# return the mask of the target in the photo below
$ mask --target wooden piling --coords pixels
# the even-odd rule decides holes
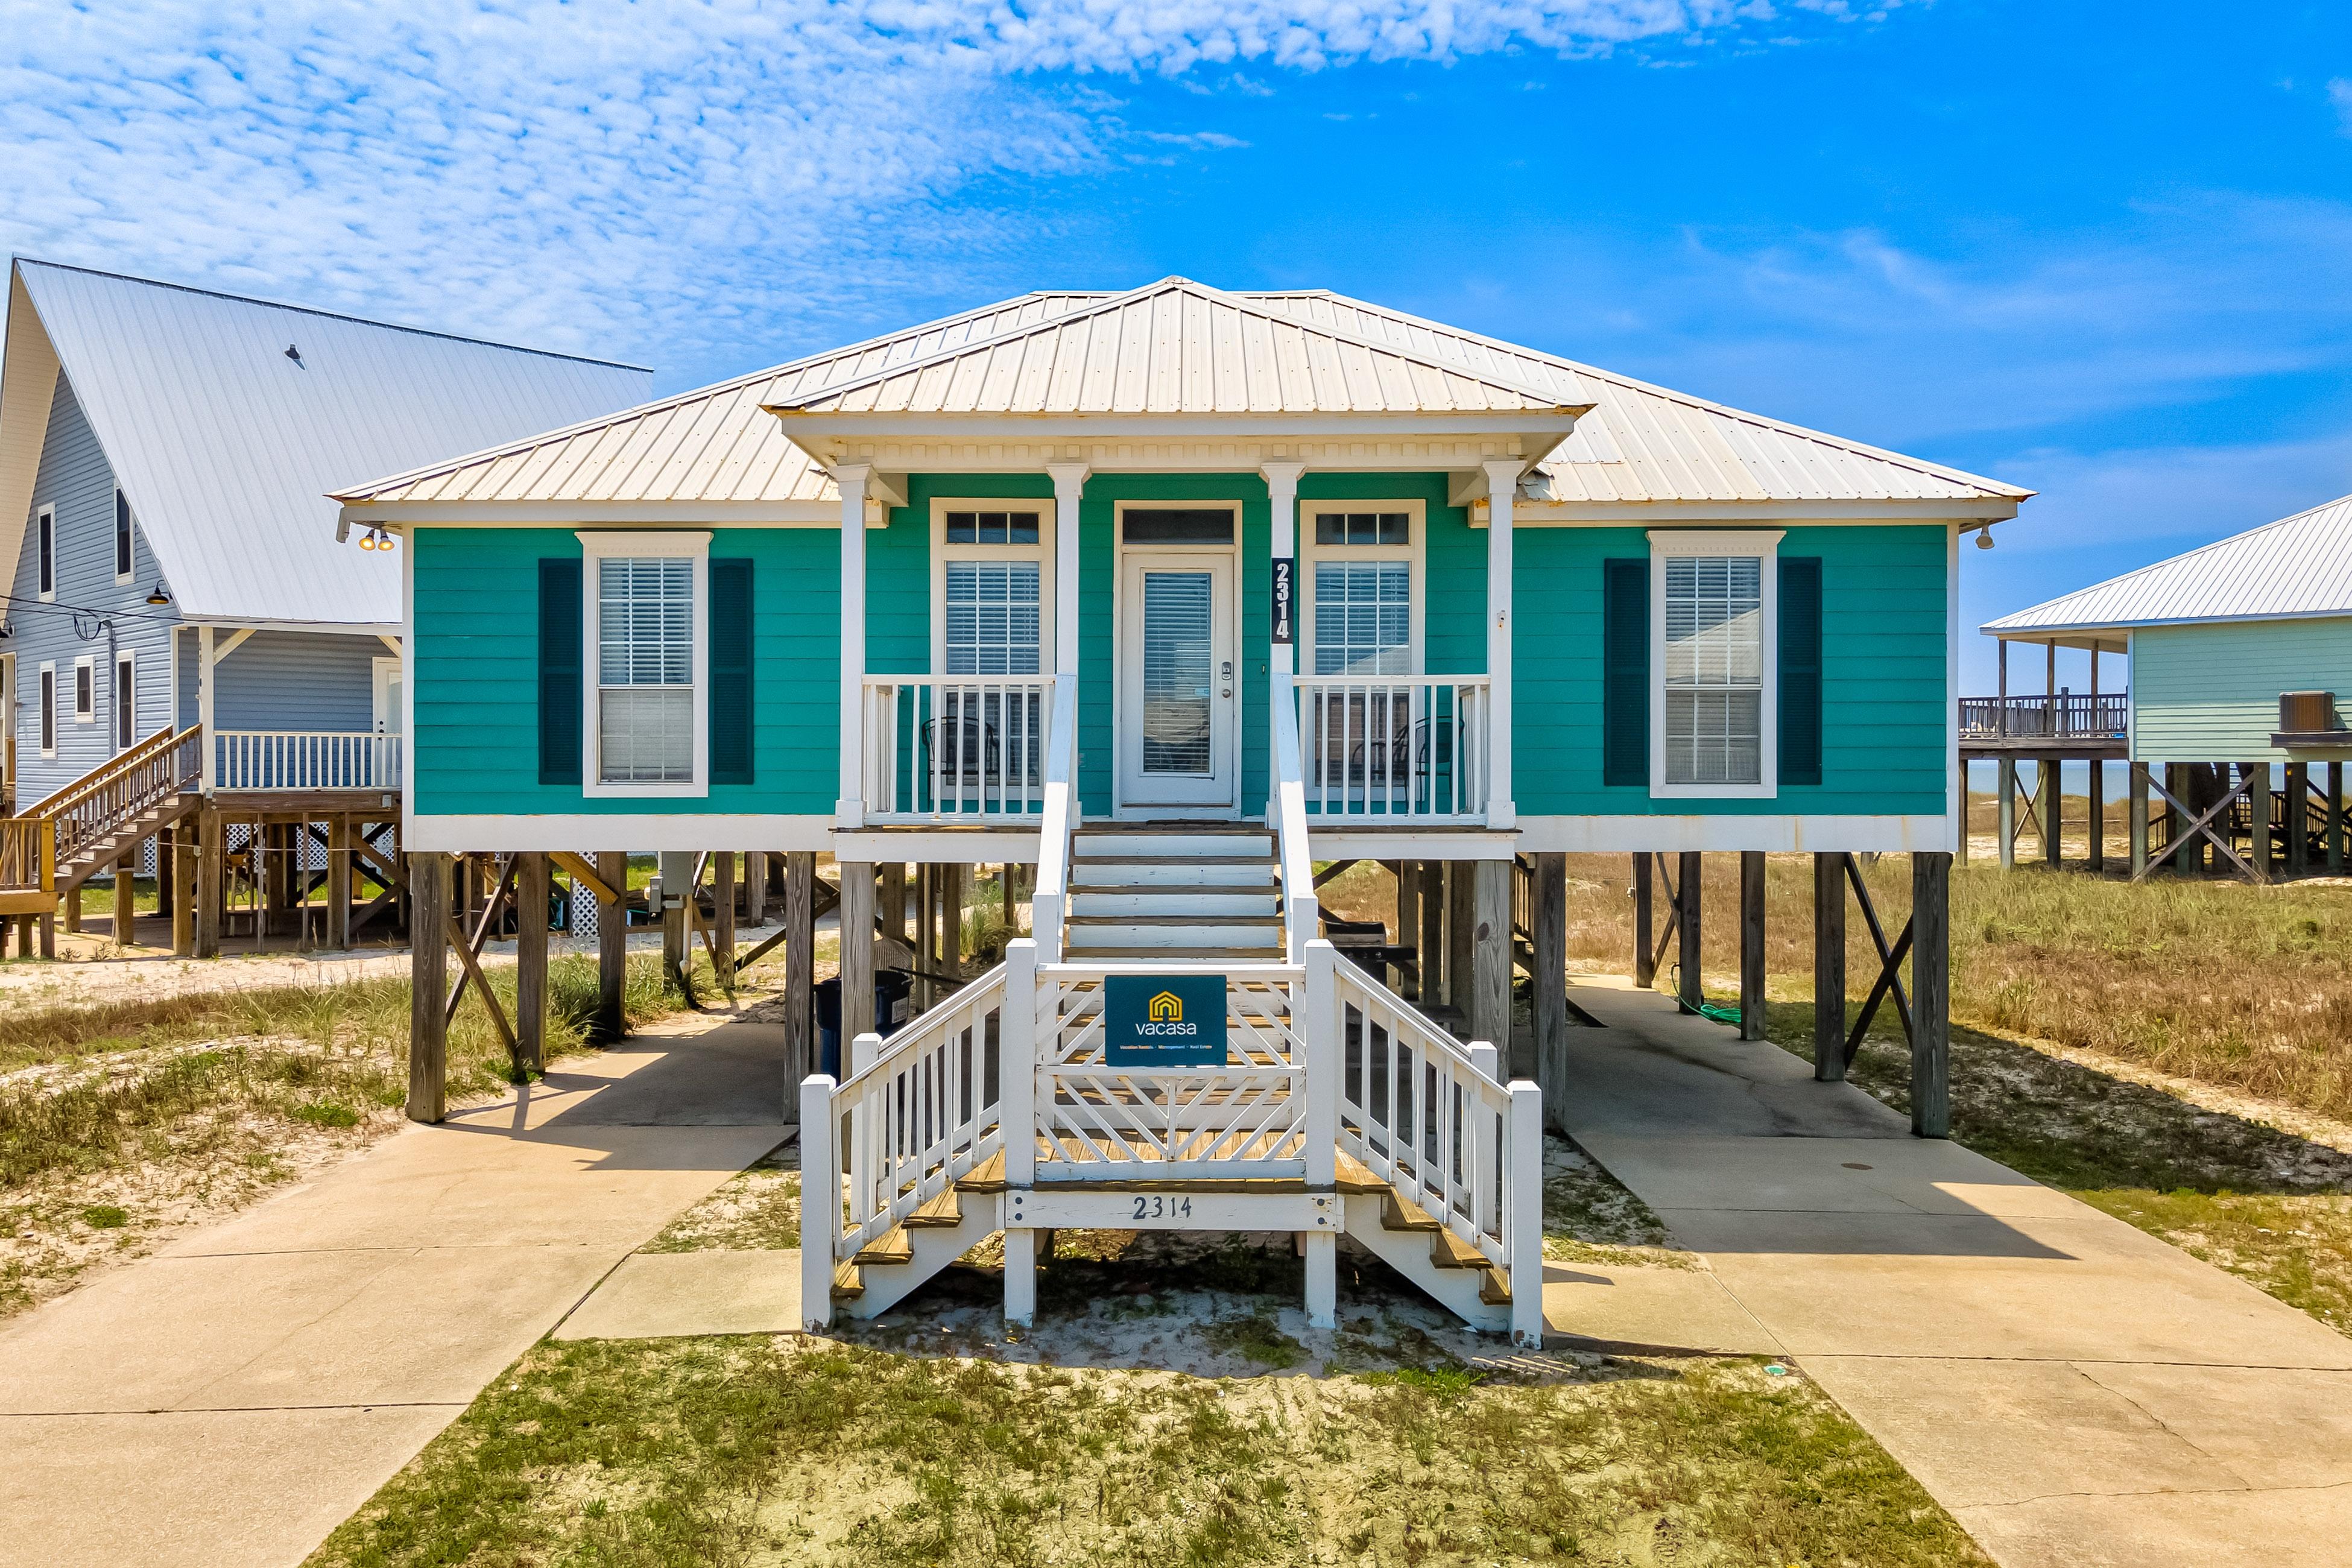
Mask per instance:
[[[2271,768],[2268,763],[2241,764],[2248,782],[2246,794],[2251,808],[2252,865],[2258,881],[2266,883],[2273,879],[2275,866],[2273,841],[2273,801],[2270,784]]]
[[[1445,925],[1446,905],[1443,862],[1425,860],[1419,862],[1418,880],[1420,889],[1421,918],[1418,959],[1421,972],[1418,1000],[1424,1005],[1435,1005],[1445,999]]]
[[[816,1070],[814,995],[813,920],[815,854],[803,851],[786,854],[783,909],[785,963],[785,1054],[792,1086]],[[793,1089],[787,1087],[786,1113],[797,1120],[796,1100]]]
[[[1846,1030],[1846,889],[1843,853],[1831,852],[1813,855],[1814,907],[1814,1078],[1821,1081],[1839,1081],[1845,1078],[1844,1041]]]
[[[137,945],[135,870],[139,851],[135,845],[133,850],[116,864],[113,876],[114,900],[112,941],[119,946],[128,948]]]
[[[1476,1007],[1475,933],[1478,917],[1475,906],[1476,876],[1471,861],[1453,861],[1445,864],[1447,913],[1446,1003],[1467,1019]]]
[[[514,1021],[520,1066],[535,1076],[544,1071],[551,880],[548,858],[545,854],[525,852],[518,856],[516,889],[517,944],[516,1014]]]
[[[1411,859],[1392,862],[1395,884],[1394,942],[1408,947],[1414,942],[1420,919],[1418,864]],[[1411,998],[1417,995],[1415,989],[1406,982],[1403,973],[1399,971],[1391,976],[1401,994]]]
[[[408,878],[413,902],[411,1047],[406,1113],[411,1121],[428,1123],[441,1122],[446,1113],[447,1025],[444,1001],[447,992],[447,952],[446,935],[451,916],[451,856],[429,851],[410,854]]]
[[[327,897],[325,944],[335,951],[347,950],[351,945],[351,926],[353,859],[352,820],[346,814],[338,814],[330,820],[327,875]]]
[[[2063,847],[2062,800],[2062,768],[2054,759],[2045,758],[2036,763],[2037,809],[2042,830],[2042,847],[2044,862],[2053,869],[2062,864]]]
[[[841,897],[839,919],[840,941],[841,1039],[845,1055],[843,1079],[847,1078],[846,1047],[857,1035],[874,1032],[874,959],[876,876],[872,863],[843,862],[838,867]]]
[[[1469,1024],[1470,1038],[1493,1043],[1502,1051],[1508,1076],[1517,1076],[1522,1064],[1513,1061],[1511,990],[1513,965],[1511,911],[1514,866],[1510,860],[1486,859],[1468,863],[1466,879],[1472,889]]]
[[[197,852],[194,882],[196,892],[194,955],[201,959],[217,958],[220,953],[225,896],[226,867],[225,828],[217,807],[208,800],[197,811]]]
[[[743,855],[744,919],[749,927],[757,928],[765,923],[768,880],[767,864],[768,856],[765,852],[747,851]]]
[[[598,905],[599,995],[590,1033],[592,1043],[607,1047],[621,1041],[625,1032],[627,909],[625,901]],[[599,879],[625,899],[629,861],[625,851],[598,851],[595,868]]]
[[[1914,1133],[1923,1138],[1946,1138],[1950,1131],[1949,1069],[1949,855],[1925,851],[1913,856],[1913,1028],[1910,1096]]]
[[[711,932],[718,982],[722,990],[731,994],[736,987],[735,956],[738,945],[737,915],[737,864],[735,851],[719,851],[712,857],[714,907],[715,917]]]
[[[2088,794],[2087,797],[2088,828],[2087,865],[2095,872],[2103,871],[2105,864],[2104,837],[2103,760],[2093,758],[2087,763]]]
[[[1632,900],[1634,947],[1633,978],[1636,987],[1654,987],[1655,978],[1655,933],[1653,855],[1640,852],[1633,857]]]
[[[940,909],[940,968],[941,973],[954,978],[962,977],[963,920],[969,868],[960,863],[946,863],[936,868],[935,883],[938,889]]]
[[[2000,868],[2003,872],[2013,870],[2015,863],[2016,806],[2017,774],[2015,760],[2005,757],[1997,762],[1997,808],[1999,845],[1998,859]]]
[[[2325,849],[2326,868],[2329,875],[2340,875],[2344,867],[2343,792],[2343,764],[2339,762],[2326,763],[2326,823]]]
[[[2136,881],[2146,874],[2150,847],[2149,793],[2149,766],[2146,762],[2134,761],[2129,763],[2129,805],[2128,830],[2130,841],[2131,874]]]
[[[172,944],[174,957],[192,957],[195,954],[197,896],[196,891],[198,849],[192,830],[193,819],[184,817],[172,830],[171,842],[175,893],[172,911]]]
[[[1739,1037],[1744,1040],[1762,1040],[1766,1036],[1766,1005],[1765,905],[1766,856],[1760,851],[1743,851],[1740,855],[1740,946]]]
[[[2287,873],[2292,879],[2303,876],[2308,868],[2308,837],[2310,793],[2307,763],[2291,761],[2284,768],[2284,806],[2282,816],[2286,842]]]
[[[1703,857],[1697,853],[1680,854],[1677,895],[1679,947],[1678,997],[1695,1011],[1703,998],[1701,935],[1702,930]]]
[[[1535,1037],[1535,1076],[1556,1121],[1565,1103],[1570,1023],[1565,992],[1567,934],[1566,855],[1543,852],[1533,857],[1533,967],[1530,978],[1532,1020]]]

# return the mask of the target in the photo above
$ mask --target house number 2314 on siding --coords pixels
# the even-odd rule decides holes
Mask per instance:
[[[1181,1218],[1190,1218],[1192,1213],[1192,1199],[1188,1196],[1169,1196],[1165,1194],[1131,1194],[1134,1208],[1131,1217],[1137,1221]]]

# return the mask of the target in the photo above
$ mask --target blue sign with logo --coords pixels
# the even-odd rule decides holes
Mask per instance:
[[[1223,1067],[1227,1062],[1226,980],[1222,974],[1111,975],[1105,978],[1105,1015],[1108,1065],[1145,1068]]]

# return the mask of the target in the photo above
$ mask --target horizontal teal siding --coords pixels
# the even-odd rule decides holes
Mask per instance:
[[[1652,799],[1644,787],[1609,787],[1601,783],[1601,562],[1611,557],[1648,557],[1646,532],[1639,528],[1525,528],[1515,531],[1514,751],[1516,806],[1523,816],[1612,816],[1940,815],[1948,809],[1947,534],[1941,524],[1790,527],[1778,548],[1786,555],[1821,557],[1823,563],[1823,775],[1818,786],[1787,786],[1774,799]]]
[[[2133,724],[2131,753],[2136,759],[2158,762],[2257,762],[2287,760],[2268,740],[2277,727],[2279,694],[2293,690],[2332,690],[2337,692],[2339,711],[2352,714],[2352,618],[2322,618],[2137,629],[2132,634],[2130,683]]]
[[[712,554],[751,558],[755,563],[755,784],[712,787],[706,797],[592,799],[575,786],[541,785],[537,766],[537,563],[543,557],[579,557],[582,548],[567,528],[417,528],[413,531],[416,689],[413,695],[417,812],[425,815],[690,814],[832,815],[838,780],[839,564],[838,531],[817,529],[724,529],[714,531]]]

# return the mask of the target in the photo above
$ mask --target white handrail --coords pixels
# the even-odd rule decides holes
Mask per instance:
[[[1077,766],[1076,712],[1076,679],[1072,678],[1054,682],[1047,737],[1037,882],[1033,891],[1033,929],[1040,962],[1055,962],[1062,956],[1072,837],[1080,815],[1076,796]]]
[[[1375,978],[1349,963],[1334,971],[1334,1013],[1346,1065],[1339,1089],[1339,1145],[1480,1253],[1511,1284],[1513,1336],[1524,1344],[1540,1343],[1542,1254],[1540,1089],[1529,1081],[1502,1082],[1496,1047],[1480,1041],[1463,1047]]]
[[[1381,820],[1485,821],[1492,794],[1486,735],[1491,718],[1491,679],[1485,675],[1340,675],[1297,676],[1297,725],[1304,740],[1302,768],[1307,810],[1318,819],[1347,816]]]
[[[401,735],[370,731],[217,731],[206,742],[215,749],[215,787],[221,792],[338,790],[397,791],[402,782]]]
[[[946,817],[1034,822],[1041,809],[1045,731],[1055,678],[1049,675],[945,676],[866,675],[862,681],[865,709],[864,800],[868,822],[925,822]]]
[[[1301,752],[1291,675],[1276,672],[1272,704],[1272,746],[1276,776],[1272,815],[1276,827],[1279,872],[1283,891],[1286,956],[1291,963],[1304,963],[1307,943],[1318,936],[1318,902],[1314,892]]]
[[[1008,970],[1000,964],[905,1026],[885,1046],[868,1034],[853,1044],[853,1075],[840,1084],[822,1074],[804,1079],[802,1089],[802,1215],[804,1319],[818,1327],[830,1321],[832,1271],[990,1157],[1003,1143],[998,1096],[989,1092],[1019,1066],[1004,1058],[1001,1038]],[[989,1020],[1000,1018],[998,1059],[992,1072]]]

